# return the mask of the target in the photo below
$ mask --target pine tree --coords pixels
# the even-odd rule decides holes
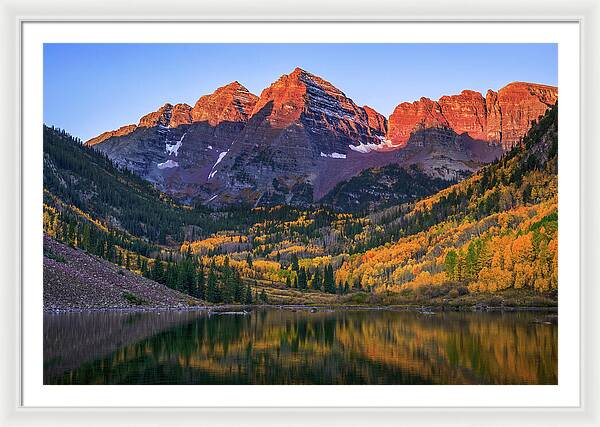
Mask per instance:
[[[292,254],[291,259],[291,266],[293,271],[299,271],[299,263],[298,258],[296,254]]]
[[[303,290],[307,289],[307,281],[306,272],[304,268],[305,267],[303,267],[299,269],[298,276],[298,289]]]
[[[166,275],[166,286],[167,286],[173,289],[182,290],[179,283],[178,282],[178,274],[177,269],[174,263],[172,262],[168,262],[167,266]]]
[[[149,274],[147,266],[147,259],[146,261],[145,259],[141,261],[141,265],[140,268],[142,276],[147,277],[149,277]]]
[[[177,289],[181,290],[191,295],[193,294],[196,280],[195,276],[194,267],[192,262],[190,258],[186,256],[186,257],[177,264],[176,271],[177,276],[176,285]]]
[[[196,276],[196,291],[194,296],[197,298],[202,299],[206,299],[205,278],[204,273],[204,269],[203,265],[200,265],[200,268]]]
[[[223,303],[230,304],[235,301],[236,287],[236,282],[235,277],[232,271],[228,270],[226,273],[224,272],[221,278],[221,298]]]
[[[336,288],[334,276],[333,269],[331,265],[327,265],[325,268],[324,273],[324,279],[323,283],[324,291],[330,293],[336,293]]]
[[[153,280],[159,283],[164,284],[165,284],[165,276],[163,267],[162,263],[163,262],[156,258],[153,264],[152,275],[151,275]]]
[[[206,292],[206,298],[209,302],[216,303],[221,302],[221,297],[219,287],[217,281],[217,277],[214,270],[213,266],[211,266],[208,276]]]
[[[264,289],[262,289],[260,295],[260,299],[262,303],[267,304],[268,302],[267,294],[266,293]]]
[[[241,277],[238,271],[235,271],[234,276],[234,301],[240,303],[244,303],[244,290],[242,282]]]
[[[477,260],[476,251],[475,245],[473,241],[471,241],[468,247],[465,262],[466,267],[465,270],[465,279],[469,280],[473,280],[476,276],[476,264]]]
[[[316,290],[321,290],[322,286],[322,282],[320,270],[318,267],[315,272],[312,280],[311,287]]]
[[[245,298],[245,304],[249,305],[253,304],[253,302],[252,293],[251,288],[249,283],[246,287]]]
[[[83,249],[88,250],[91,248],[91,232],[90,227],[88,223],[84,224],[83,229],[81,240],[81,245]]]

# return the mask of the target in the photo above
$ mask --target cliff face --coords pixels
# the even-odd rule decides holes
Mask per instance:
[[[528,130],[532,122],[557,100],[557,88],[527,83],[512,83],[496,92],[489,90],[484,98],[480,93],[466,90],[457,95],[441,97],[437,102],[424,97],[415,102],[399,104],[388,120],[372,108],[359,106],[329,82],[297,67],[291,73],[282,76],[256,97],[237,81],[219,88],[214,93],[200,97],[193,108],[186,104],[166,105],[142,117],[137,125],[130,125],[102,134],[86,143],[107,154],[114,162],[131,170],[177,198],[218,206],[245,203],[253,205],[286,204],[306,206],[326,195],[339,182],[352,178],[367,168],[396,164],[406,167],[416,165],[431,177],[452,181],[460,180],[514,145]]]
[[[138,127],[152,127],[157,126],[168,127],[170,123],[173,107],[171,104],[167,103],[156,111],[148,114],[142,117],[139,122]]]
[[[422,96],[421,99],[412,103],[405,102],[398,105],[390,116],[388,123],[388,129],[387,138],[392,141],[393,146],[397,148],[405,146],[411,134],[418,129],[444,126],[448,126],[448,120],[444,117],[440,104]]]
[[[213,94],[203,96],[199,98],[191,112],[191,118],[193,122],[200,122],[205,121],[212,126],[216,126],[223,122],[246,122],[258,99],[255,95],[251,93],[242,85],[236,81],[217,89]]]
[[[418,129],[445,126],[460,134],[466,132],[472,138],[494,144],[500,144],[505,149],[509,149],[525,135],[532,122],[545,113],[547,109],[558,100],[558,91],[556,87],[528,83],[514,82],[496,92],[489,90],[484,98],[480,93],[467,90],[458,95],[441,97],[437,102],[424,97],[414,103],[403,103],[397,106],[389,120],[388,137],[396,147],[402,147],[406,145],[411,133]]]
[[[520,140],[527,132],[531,126],[531,122],[537,120],[540,116],[544,114],[549,107],[555,104],[558,98],[558,89],[555,87],[519,82],[515,82],[508,85],[498,91],[497,101],[501,116],[501,121],[500,132],[502,133],[501,142],[506,149]]]
[[[460,95],[448,96],[443,96],[438,102],[441,108],[441,113],[446,119],[450,128],[459,134],[466,132],[474,139],[487,140],[486,125],[486,108],[485,101],[480,93],[468,90],[463,90]]]
[[[387,133],[387,129],[388,125],[387,120],[384,116],[372,108],[368,106],[363,106],[364,111],[367,115],[367,120],[368,126],[380,135],[384,135]]]
[[[172,128],[180,126],[180,125],[189,124],[192,122],[192,110],[189,105],[184,103],[185,104],[176,104],[172,109],[170,118],[168,126]]]

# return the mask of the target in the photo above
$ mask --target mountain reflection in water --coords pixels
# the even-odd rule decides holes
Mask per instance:
[[[93,312],[44,314],[44,384],[557,384],[558,327],[555,321],[548,321],[548,314],[527,312],[505,313],[438,313],[434,315],[383,310],[346,310],[322,311],[265,309],[253,311],[250,315],[218,314],[209,315],[205,312]]]

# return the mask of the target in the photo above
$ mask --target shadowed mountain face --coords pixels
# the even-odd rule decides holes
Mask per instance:
[[[404,167],[415,165],[431,178],[440,178],[450,183],[464,178],[484,164],[494,160],[524,134],[530,123],[558,99],[556,87],[514,82],[496,93],[489,91],[485,99],[477,92],[463,91],[460,95],[442,98],[436,102],[424,98],[412,104],[401,103],[388,120],[370,107],[360,107],[329,82],[297,67],[292,73],[282,76],[257,97],[239,83],[234,82],[200,98],[193,107],[183,104],[166,104],[158,110],[143,117],[137,125],[130,125],[102,134],[86,143],[105,153],[112,160],[146,179],[162,190],[183,201],[214,206],[287,204],[306,208],[321,199],[339,183],[347,180],[370,168],[394,164]]]
[[[207,121],[173,127],[160,127],[138,128],[127,136],[111,138],[95,146],[117,164],[125,167],[177,198],[189,202],[210,192],[210,183],[217,171],[216,167],[231,147],[233,141],[244,127],[245,122],[225,121],[213,126]]]
[[[417,130],[413,132],[403,149],[395,151],[398,163],[404,165],[416,165],[427,175],[449,181],[459,181],[465,178],[485,164],[494,161],[504,152],[499,145],[489,144],[484,141],[471,138],[467,133],[459,134],[446,127],[432,127]]]
[[[386,166],[366,169],[356,176],[337,184],[321,201],[324,205],[329,206],[340,212],[373,212],[383,208],[408,202],[433,194],[449,186],[453,181],[444,180],[439,178],[432,178],[424,173],[415,165],[406,168],[394,163]]]

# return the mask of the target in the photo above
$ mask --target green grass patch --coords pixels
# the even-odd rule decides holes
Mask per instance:
[[[128,292],[123,292],[123,297],[130,303],[134,305],[147,305],[148,303],[147,301],[133,294]]]
[[[49,250],[45,250],[44,252],[44,256],[47,258],[54,260],[61,263],[66,263],[66,259],[61,255],[55,254],[51,251]]]

